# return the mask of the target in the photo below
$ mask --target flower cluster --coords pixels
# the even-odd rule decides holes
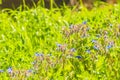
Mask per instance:
[[[82,37],[88,36],[87,33],[88,30],[89,32],[89,28],[90,29],[86,23],[88,22],[83,22],[83,24],[74,25],[70,25],[69,28],[67,28],[64,26],[62,30],[64,35],[67,37],[68,37],[73,34],[75,33],[79,33],[81,36]]]

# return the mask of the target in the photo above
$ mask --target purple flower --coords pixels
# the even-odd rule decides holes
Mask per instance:
[[[69,29],[72,29],[74,25],[71,25],[70,24]]]
[[[109,45],[105,47],[107,48],[108,49],[109,49],[113,46]]]
[[[33,71],[30,69],[26,71],[26,76],[30,76]]]
[[[32,73],[32,69],[30,69],[26,71],[30,73],[31,71]]]
[[[108,43],[110,44],[108,45],[111,45],[113,48],[114,42],[112,41]]]
[[[73,48],[69,51],[74,52],[75,52],[75,48]]]
[[[35,56],[39,56],[39,53],[35,53]]]
[[[81,59],[83,57],[79,56],[76,56],[76,58]]]
[[[43,56],[43,54],[41,53],[35,53],[35,56]]]
[[[10,67],[7,69],[8,73],[12,73],[12,68]]]
[[[83,21],[82,24],[87,24],[87,21]]]
[[[94,43],[98,42],[97,41],[93,39],[91,42]]]
[[[58,48],[56,49],[60,51],[65,51],[66,49],[66,44],[60,45],[62,44],[57,44]]]
[[[109,49],[113,47],[114,46],[114,42],[113,41],[109,42],[109,43],[106,47],[106,49]]]
[[[57,43],[57,46],[60,47],[62,47],[60,46],[62,45]]]
[[[106,35],[104,35],[104,39],[107,39],[109,37]]]
[[[88,50],[86,50],[87,53],[91,53],[90,52],[89,48]]]
[[[42,52],[41,54],[40,52],[39,56],[43,56]]]
[[[98,46],[97,47],[96,45],[92,47],[96,50],[100,49],[98,47]]]

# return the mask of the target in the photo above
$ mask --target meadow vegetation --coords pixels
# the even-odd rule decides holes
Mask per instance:
[[[21,8],[15,10],[11,10],[5,9],[0,11],[0,79],[3,80],[30,80],[119,80],[120,78],[120,14],[120,5],[116,4],[115,6],[106,4],[100,6],[97,4],[95,4],[95,7],[90,11],[83,7],[82,7],[76,11],[75,7],[71,8],[64,6],[60,8],[55,8],[47,9],[40,6],[31,9],[21,10]]]

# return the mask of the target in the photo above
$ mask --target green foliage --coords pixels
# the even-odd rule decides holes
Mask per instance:
[[[2,4],[2,0],[0,0],[0,4]]]
[[[0,79],[7,80],[12,79],[19,80],[24,79],[33,80],[31,79],[38,80],[36,79],[45,80],[87,80],[120,80],[120,67],[119,63],[120,55],[119,56],[120,50],[120,19],[119,12],[120,14],[119,5],[114,6],[108,5],[107,6],[99,7],[96,6],[93,10],[89,11],[84,8],[83,7],[80,11],[76,11],[65,6],[59,9],[57,8],[52,8],[52,5],[50,10],[43,8],[39,6],[35,8],[21,11],[21,9],[17,10],[5,10],[1,11],[0,16]]]

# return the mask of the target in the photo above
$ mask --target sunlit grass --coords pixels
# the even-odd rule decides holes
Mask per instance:
[[[14,79],[28,79],[52,80],[82,80],[86,79],[91,80],[109,80],[113,79],[116,80],[120,79],[120,67],[119,63],[120,55],[119,57],[120,47],[120,19],[119,12],[120,14],[119,5],[114,6],[110,6],[99,7],[94,9],[90,11],[84,9],[77,11],[73,10],[69,8],[65,7],[59,9],[57,8],[48,10],[39,6],[33,9],[23,10],[25,11],[19,10],[10,10],[10,12],[1,11],[0,16],[0,78],[5,80]]]

